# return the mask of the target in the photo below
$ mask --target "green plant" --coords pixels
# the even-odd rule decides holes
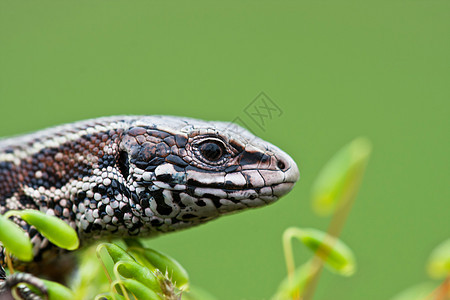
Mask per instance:
[[[5,250],[5,257],[8,267],[9,275],[14,274],[14,269],[12,264],[10,255],[14,255],[18,259],[27,262],[33,260],[32,245],[30,240],[23,229],[8,218],[15,216],[21,218],[29,224],[33,226],[46,238],[59,247],[69,250],[74,250],[79,247],[79,242],[77,234],[74,229],[70,227],[67,223],[56,217],[47,215],[39,211],[33,210],[10,210],[0,217],[0,240]],[[45,280],[42,280],[43,285],[46,287],[49,299],[67,299],[72,297],[73,293],[66,287],[58,283]],[[28,284],[33,291],[38,293],[40,292]],[[20,284],[12,288],[14,289],[21,285]]]
[[[185,269],[174,259],[153,249],[144,248],[137,240],[125,240],[125,246],[129,246],[126,252],[119,244],[105,243],[83,250],[80,260],[78,275],[69,283],[70,289],[58,283],[46,280],[39,280],[46,288],[49,300],[70,299],[147,299],[151,300],[170,299],[180,299],[182,294],[186,295],[190,299],[207,299],[206,293],[196,289],[192,292],[188,292],[189,286],[189,278]],[[31,241],[21,227],[8,218],[18,216],[31,225],[35,226],[38,231],[56,245],[64,249],[73,250],[78,248],[79,242],[76,232],[68,225],[58,218],[33,210],[16,211],[12,210],[0,217],[0,239],[7,252],[6,258],[10,276],[15,272],[10,257],[10,254],[23,261],[31,261],[33,257]],[[12,288],[15,289],[25,285],[35,293],[43,297],[45,296],[41,290],[29,283],[22,283]]]
[[[343,276],[352,276],[356,269],[356,263],[353,252],[347,245],[338,239],[346,218],[353,204],[365,170],[371,151],[370,142],[364,138],[358,138],[341,149],[324,167],[314,183],[312,191],[312,203],[314,211],[321,216],[332,216],[327,233],[315,229],[294,227],[286,229],[283,235],[283,244],[288,274],[287,278],[283,280],[272,299],[276,300],[289,299],[312,299],[323,265],[332,271]],[[297,268],[295,266],[293,251],[291,242],[294,238],[298,240],[315,254],[312,258]]]
[[[436,247],[430,254],[426,267],[428,275],[436,281],[420,283],[401,292],[391,300],[446,300],[450,299],[450,239],[447,239]],[[441,280],[441,284],[437,282]]]

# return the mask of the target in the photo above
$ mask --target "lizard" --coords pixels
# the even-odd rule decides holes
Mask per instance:
[[[0,215],[9,210],[35,209],[62,219],[77,231],[82,246],[100,239],[132,237],[149,237],[198,225],[230,213],[272,203],[290,191],[299,178],[299,170],[293,159],[277,147],[257,137],[247,130],[232,123],[171,116],[111,116],[66,124],[24,135],[0,140]],[[55,246],[20,218],[14,216],[14,221],[27,232],[33,245],[34,265],[42,267],[37,269],[26,267],[36,273],[46,273],[64,251]],[[0,251],[0,263],[5,264],[2,255],[4,251]]]

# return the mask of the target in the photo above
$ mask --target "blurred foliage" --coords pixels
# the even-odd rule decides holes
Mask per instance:
[[[432,252],[428,260],[427,267],[428,274],[433,278],[438,279],[442,279],[450,276],[450,239],[447,239],[435,248]]]
[[[356,270],[356,263],[352,250],[340,240],[326,234],[326,233],[316,229],[310,228],[290,228],[285,231],[284,239],[290,239],[295,238],[299,240],[316,255],[322,259],[329,268],[340,275],[349,276],[353,275]]]
[[[316,213],[323,215],[329,215],[335,212],[335,210],[341,208],[354,194],[362,178],[371,150],[370,142],[364,138],[357,138],[348,145],[337,153],[326,165],[319,174],[312,188],[313,207]]]

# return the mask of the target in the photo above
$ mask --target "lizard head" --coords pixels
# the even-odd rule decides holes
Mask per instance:
[[[209,122],[192,119],[181,119],[177,117],[144,117],[134,122],[131,127],[124,132],[121,140],[118,164],[127,186],[133,195],[134,216],[138,214],[143,224],[148,224],[149,231],[170,231],[192,226],[216,218],[221,215],[248,208],[263,206],[272,203],[290,191],[299,177],[299,171],[296,164],[290,156],[275,146],[257,137],[235,124],[222,122]]]

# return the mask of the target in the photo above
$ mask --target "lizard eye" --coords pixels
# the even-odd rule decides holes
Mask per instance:
[[[208,140],[199,144],[198,149],[203,158],[211,162],[216,162],[220,160],[224,155],[226,152],[224,145],[221,142],[213,140]]]

